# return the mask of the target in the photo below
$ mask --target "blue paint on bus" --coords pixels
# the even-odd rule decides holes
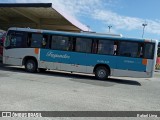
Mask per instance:
[[[109,65],[111,69],[132,70],[130,71],[139,71],[143,72],[146,71],[146,66],[142,64],[142,58],[136,58],[124,57],[118,56],[100,55],[96,54],[80,53],[76,52],[62,51],[57,50],[41,49],[40,52],[40,61],[61,63],[68,64],[74,64],[86,66],[93,66],[93,67],[98,64],[104,64]]]

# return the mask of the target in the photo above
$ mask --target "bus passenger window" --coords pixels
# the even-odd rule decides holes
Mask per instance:
[[[44,48],[46,45],[46,39],[44,37],[42,40],[42,47]]]
[[[74,50],[73,49],[73,41],[71,40],[68,41],[68,46],[67,50],[70,51]]]
[[[137,57],[142,58],[143,58],[144,46],[144,44],[143,43],[139,43],[138,54],[137,52]]]
[[[67,50],[68,52],[69,48],[69,39],[70,41],[69,37],[62,36],[58,36],[54,35],[53,37],[52,35],[52,39],[51,48],[57,50]]]
[[[99,40],[98,49],[98,53],[101,54],[114,55],[114,41],[108,40]]]
[[[48,43],[48,36],[47,35],[43,35],[42,42],[42,48],[47,48],[48,46],[47,47]]]
[[[31,42],[31,47],[40,48],[41,48],[42,45],[41,45],[43,37],[42,34],[37,34],[33,33],[32,35]]]
[[[115,44],[114,47],[114,55],[117,55],[117,44]]]
[[[149,59],[153,59],[154,55],[154,44],[152,43],[146,43],[145,45],[144,58]]]
[[[98,40],[94,40],[92,44],[92,53],[96,54],[97,53],[98,45]]]
[[[79,52],[90,53],[91,53],[92,39],[84,38],[76,38],[76,44],[75,51]]]
[[[139,43],[135,42],[130,42],[124,41],[126,42],[120,42],[118,53],[120,56],[133,57],[137,57],[138,51],[138,49]]]
[[[31,33],[28,33],[27,42],[27,47],[31,47],[31,43],[32,35]]]

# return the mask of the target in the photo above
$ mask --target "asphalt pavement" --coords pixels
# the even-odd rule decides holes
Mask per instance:
[[[24,69],[20,67],[7,66],[0,64],[0,111],[160,111],[160,72],[156,71],[153,78],[124,78],[112,77],[104,81],[96,80],[94,76],[90,75],[78,74],[73,74],[62,72],[53,71],[49,71],[41,73],[32,74],[30,73],[26,73]],[[73,118],[71,119],[93,119],[97,120],[107,118]],[[42,118],[47,120],[56,119],[61,119],[63,120],[71,118]],[[117,119],[115,118],[108,118],[106,119]],[[128,118],[120,118],[123,119],[128,119]],[[39,119],[38,117],[33,119]],[[20,117],[16,119],[21,119]],[[132,119],[136,118],[129,118]]]

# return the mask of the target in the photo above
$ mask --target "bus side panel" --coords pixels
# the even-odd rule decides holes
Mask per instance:
[[[116,69],[111,70],[115,72],[112,73],[112,76],[119,77],[128,77],[141,78],[148,78],[152,77],[152,73],[144,72],[134,71],[124,70]]]
[[[117,60],[117,67],[114,71],[113,76],[117,76],[124,77],[122,76],[129,77],[138,77],[140,78],[145,77],[149,78],[147,77],[152,77],[152,76],[153,60],[144,59],[140,58],[136,58],[124,57],[118,57]]]
[[[93,73],[93,68],[94,70],[95,65],[100,64],[104,64],[108,65],[111,69],[111,75],[115,76],[142,77],[148,77],[152,76],[150,74],[152,73],[147,72],[147,63],[145,66],[142,58],[133,58],[117,56],[110,56],[104,55],[90,54],[74,52],[63,51],[53,50],[41,49],[40,56],[40,61],[44,63],[47,66],[48,63],[51,66],[53,66],[49,68],[52,69],[68,71],[80,72],[87,73]]]
[[[137,77],[141,78],[143,77],[147,77],[147,78],[152,76],[152,68],[153,60],[147,60],[146,58],[146,62],[148,63],[144,64],[143,61],[145,59],[139,58],[123,57],[119,56],[115,56],[99,55],[94,55],[90,54],[89,56],[91,56],[88,58],[91,58],[91,61],[95,61],[93,63],[91,62],[93,65],[96,64],[105,64],[109,65],[109,66],[111,69],[111,76],[117,76],[121,77],[119,76],[133,77]],[[93,56],[95,57],[92,57]]]
[[[49,69],[61,70],[68,71],[82,72],[86,73],[87,72],[86,68],[85,57],[86,59],[86,54],[84,53],[80,53],[70,52],[54,50],[41,49],[40,54],[40,58],[41,66],[46,66]],[[46,64],[50,64],[48,63],[53,63],[49,65],[52,66],[50,67]],[[43,62],[43,65],[42,64]]]
[[[32,56],[36,58],[37,59],[38,58],[38,54],[35,53],[35,49],[33,48],[13,48],[11,49],[4,49],[3,63],[6,64],[16,65],[21,66],[22,65],[22,61],[24,58],[24,57],[28,56]]]
[[[117,69],[126,70],[137,71],[141,72],[145,72],[146,70],[146,65],[143,65],[142,59],[143,60],[142,58],[137,58],[123,57],[119,57],[121,56],[117,57],[116,61],[117,59]]]
[[[154,67],[154,60],[150,59],[147,60],[146,71],[148,72],[152,72]]]
[[[110,56],[106,57],[106,55],[89,54],[85,53],[71,52],[65,51],[51,50],[41,49],[40,56],[40,60],[42,64],[42,61],[45,65],[43,66],[45,66],[49,63],[53,62],[53,69],[63,70],[67,71],[71,71],[87,73],[93,73],[93,68],[94,70],[95,65],[100,64],[107,64],[112,68],[116,68],[116,61],[113,60],[115,56]],[[60,66],[56,66],[59,64],[60,62]]]
[[[39,66],[37,67],[41,68],[50,69],[54,69],[53,66],[54,68],[53,63],[53,62],[40,61],[39,62]]]

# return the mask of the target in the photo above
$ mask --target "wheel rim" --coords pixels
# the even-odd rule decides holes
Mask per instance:
[[[106,71],[102,69],[101,68],[98,72],[98,77],[100,78],[104,78],[106,75]]]
[[[32,70],[34,66],[32,63],[28,63],[27,65],[27,69],[30,70]]]

